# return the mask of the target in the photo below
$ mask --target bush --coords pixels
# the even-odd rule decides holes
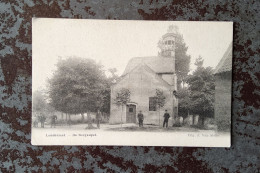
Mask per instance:
[[[172,127],[181,127],[183,126],[179,123],[175,123],[177,124],[173,124]]]

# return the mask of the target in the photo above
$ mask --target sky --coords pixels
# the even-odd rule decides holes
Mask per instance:
[[[188,47],[187,54],[191,55],[191,71],[195,69],[194,63],[196,58],[200,55],[204,60],[204,67],[210,66],[215,68],[233,39],[233,22],[199,22],[161,21],[109,20],[75,19],[33,18],[32,35],[32,59],[33,71],[32,78],[33,84],[32,89],[33,91],[46,88],[47,79],[51,78],[56,69],[56,64],[59,58],[65,59],[71,56],[94,59],[103,65],[104,69],[115,68],[118,70],[118,75],[122,74],[129,60],[134,57],[157,56],[159,51],[157,44],[161,37],[166,33],[169,26],[174,25],[178,26],[179,32],[183,35],[184,41]]]

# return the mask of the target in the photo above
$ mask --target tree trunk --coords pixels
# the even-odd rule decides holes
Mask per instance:
[[[122,106],[121,119],[121,127],[122,129],[123,120],[122,122],[123,110],[123,104]]]
[[[194,125],[195,121],[195,115],[193,113],[192,118],[192,125]],[[189,113],[189,109],[188,112],[188,118],[190,114]]]
[[[202,127],[204,127],[205,118],[203,116],[202,119]]]
[[[202,117],[200,114],[199,119],[199,125],[202,127],[204,127],[205,117]]]
[[[68,114],[68,115],[69,127],[71,124],[71,114]]]
[[[81,120],[84,121],[84,113],[81,113]]]
[[[88,128],[93,128],[92,121],[90,113],[90,111],[87,111],[87,116]]]
[[[66,122],[68,125],[68,114],[66,112],[65,116],[66,114]]]
[[[160,126],[160,106],[159,108],[159,128]]]

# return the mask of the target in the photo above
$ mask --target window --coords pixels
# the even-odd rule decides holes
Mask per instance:
[[[149,111],[156,111],[156,97],[149,97]]]
[[[129,112],[133,112],[133,108],[129,108]]]
[[[168,40],[168,45],[171,45],[171,40]]]

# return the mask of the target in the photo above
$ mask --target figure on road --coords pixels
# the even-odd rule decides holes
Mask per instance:
[[[170,117],[169,112],[168,114],[167,110],[165,110],[164,117],[163,127],[166,127],[167,129],[168,125],[168,121]]]
[[[144,117],[142,113],[142,111],[141,110],[138,114],[138,117],[139,127],[143,127],[143,123]]]
[[[40,115],[39,120],[40,118],[41,128],[44,128],[44,125],[46,118],[44,115]]]

